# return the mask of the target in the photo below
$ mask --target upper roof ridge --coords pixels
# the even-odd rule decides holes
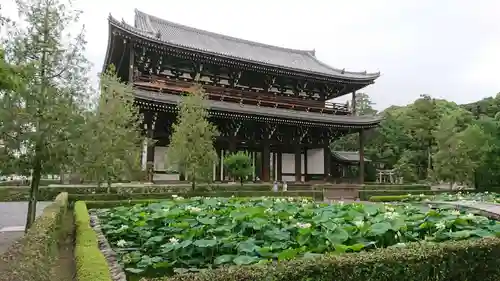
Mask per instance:
[[[160,23],[165,24],[186,30],[187,31],[195,32],[201,34],[222,38],[228,40],[266,48],[270,48],[284,51],[293,52],[303,54],[315,54],[315,50],[307,50],[281,47],[273,45],[239,38],[219,33],[209,31],[201,29],[170,21],[158,17],[141,11],[136,8],[135,13],[136,16],[135,21],[137,21],[137,17],[142,15],[142,16],[146,17],[148,22],[152,20]],[[156,30],[150,32],[157,32]]]

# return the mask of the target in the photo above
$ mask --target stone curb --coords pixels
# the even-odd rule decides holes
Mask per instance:
[[[95,211],[89,211],[91,228],[93,228],[97,235],[99,249],[100,249],[106,259],[111,275],[113,281],[127,281],[126,275],[121,265],[119,264],[116,253],[114,251],[111,247],[107,239],[103,233],[101,228],[99,219]]]

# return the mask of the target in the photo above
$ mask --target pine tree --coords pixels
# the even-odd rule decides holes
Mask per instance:
[[[213,174],[213,165],[218,162],[218,158],[213,143],[218,133],[216,127],[208,121],[208,111],[205,102],[205,95],[203,89],[198,86],[189,91],[184,97],[180,105],[176,123],[173,126],[173,131],[166,154],[166,161],[168,166],[175,168],[181,173],[185,174],[188,179],[192,182],[192,189],[195,190],[197,182],[210,182]]]

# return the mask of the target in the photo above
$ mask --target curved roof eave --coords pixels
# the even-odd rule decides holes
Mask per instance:
[[[249,60],[237,57],[229,56],[225,55],[189,47],[172,44],[156,38],[154,34],[139,29],[124,22],[120,22],[109,14],[108,20],[109,24],[126,32],[133,34],[133,35],[157,44],[184,49],[188,51],[198,52],[214,56],[228,57],[228,58],[249,63],[258,64],[280,69],[284,69],[295,72],[307,74],[312,74],[324,77],[331,78],[349,80],[369,84],[374,83],[372,82],[380,76],[380,72],[373,73],[361,72],[345,72],[344,74],[334,75],[318,72],[308,71],[300,69],[281,66],[272,64]],[[323,65],[326,65],[309,52],[307,54]],[[335,71],[340,71],[340,70],[327,66],[329,68]],[[363,77],[355,76],[356,75],[363,75]]]

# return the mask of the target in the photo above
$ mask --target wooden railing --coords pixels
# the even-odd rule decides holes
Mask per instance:
[[[351,113],[348,106],[344,104],[303,99],[294,97],[278,96],[263,92],[256,92],[237,89],[232,89],[208,85],[202,85],[211,100],[217,100],[238,103],[242,105],[246,104],[251,105],[275,108],[291,109],[301,111],[322,113],[323,114],[346,115]],[[165,92],[179,94],[186,91],[194,84],[189,82],[166,79],[164,77],[146,76],[142,76],[135,79],[134,86],[145,90]]]

